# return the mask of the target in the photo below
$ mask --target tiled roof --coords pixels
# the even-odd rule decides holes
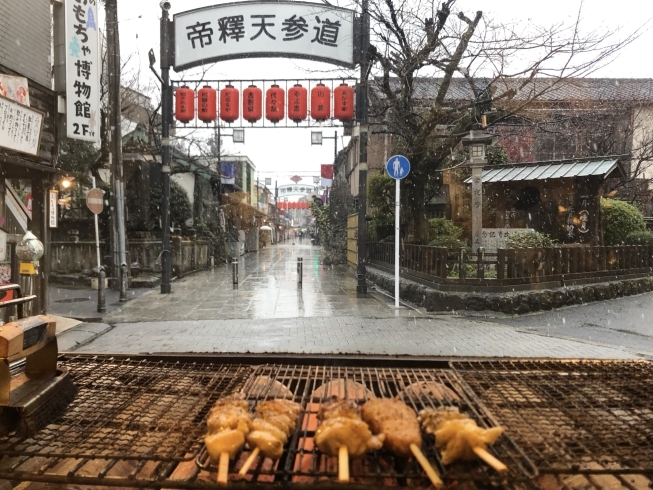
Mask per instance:
[[[495,81],[492,88],[496,96],[513,89],[517,91],[516,100],[526,100],[539,93],[538,100],[547,101],[626,101],[653,102],[653,79],[605,78],[577,78],[560,81],[550,78],[536,78],[527,83],[524,88],[520,88],[526,79],[504,79]],[[416,78],[415,82],[415,99],[429,100],[436,98],[442,78]],[[463,78],[453,78],[446,97],[446,101],[470,101],[475,98],[467,80]],[[476,88],[480,90],[484,89],[491,79],[475,79]],[[399,88],[399,81],[396,77],[390,80],[392,89]],[[384,98],[378,86],[375,90],[377,95]],[[378,79],[374,83],[381,83]]]
[[[483,167],[482,178],[483,183],[542,180],[552,179],[597,176],[606,178],[617,169],[619,160],[612,158],[594,159],[579,161],[554,161],[523,164],[514,164]],[[464,182],[471,183],[471,177]]]

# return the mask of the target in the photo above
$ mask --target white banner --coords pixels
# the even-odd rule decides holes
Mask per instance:
[[[7,148],[19,152],[26,153],[31,155],[38,156],[42,126],[44,117],[43,114],[30,108],[8,99],[0,97],[0,147]]]
[[[280,196],[299,195],[310,195],[319,191],[316,186],[308,185],[283,185],[278,187],[278,193]]]
[[[100,141],[100,76],[101,70],[99,40],[97,20],[97,0],[65,0],[66,72],[66,111],[67,137],[96,143]]]
[[[354,11],[315,3],[268,1],[231,3],[193,10],[174,15],[175,47],[175,70],[179,71],[206,63],[220,60],[247,57],[292,57],[318,60],[353,67],[354,63]]]

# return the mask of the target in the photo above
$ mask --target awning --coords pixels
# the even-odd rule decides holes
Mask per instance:
[[[522,164],[499,165],[483,167],[482,182],[486,183],[539,180],[596,176],[604,179],[609,177],[614,171],[621,171],[618,159],[612,158],[608,159],[585,159],[581,161],[552,161]],[[471,177],[464,181],[468,184],[471,183]]]

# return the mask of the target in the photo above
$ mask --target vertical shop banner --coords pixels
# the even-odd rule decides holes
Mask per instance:
[[[58,190],[49,190],[48,195],[48,208],[49,224],[49,228],[58,228]]]
[[[101,69],[99,39],[97,20],[97,0],[65,0],[66,71],[66,112],[67,134],[69,138],[98,143],[100,139],[100,77]]]
[[[321,187],[332,187],[333,183],[333,164],[321,164]]]

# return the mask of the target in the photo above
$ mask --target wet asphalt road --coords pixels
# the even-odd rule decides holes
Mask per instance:
[[[572,339],[602,345],[618,347],[649,357],[653,357],[653,292],[644,294],[565,308],[557,310],[507,318],[492,318],[491,321],[505,325],[516,327],[521,331],[561,338]]]

